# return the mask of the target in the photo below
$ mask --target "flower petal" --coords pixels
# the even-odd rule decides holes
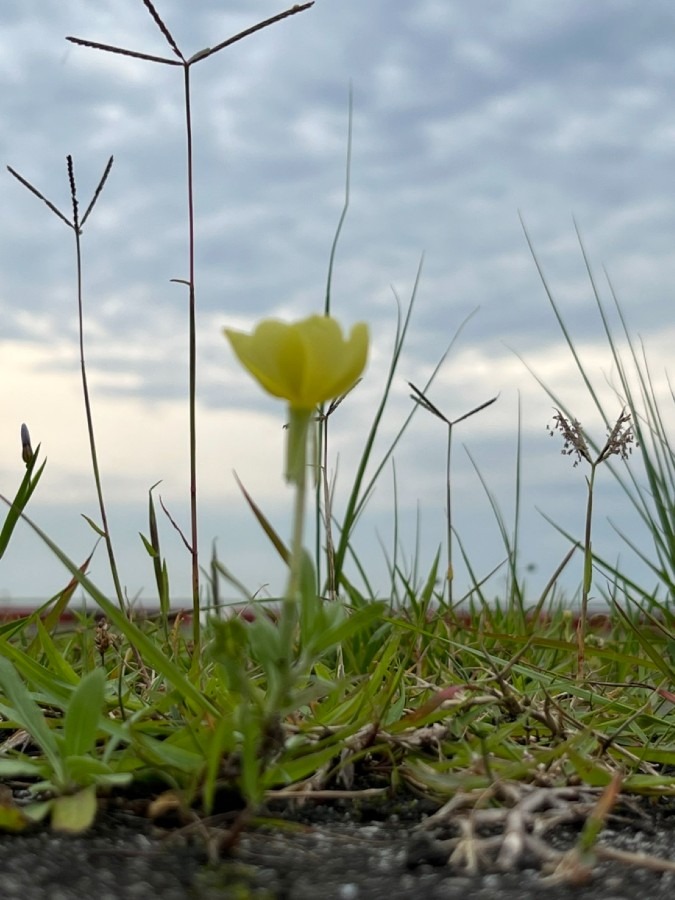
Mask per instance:
[[[250,335],[230,329],[223,330],[240,362],[267,391],[273,395],[287,400],[292,408],[311,409],[348,391],[360,376],[365,366],[368,349],[368,328],[363,322],[352,327],[349,338],[345,340],[340,326],[334,319],[324,316],[312,316],[291,325],[272,319],[261,322]]]

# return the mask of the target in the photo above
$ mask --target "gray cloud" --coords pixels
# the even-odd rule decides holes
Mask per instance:
[[[557,353],[561,338],[517,219],[521,209],[550,284],[579,340],[602,335],[572,219],[576,216],[604,297],[609,296],[600,267],[607,264],[630,324],[642,334],[658,334],[670,320],[675,219],[671,188],[674,165],[672,10],[664,0],[639,7],[627,0],[542,4],[532,0],[486,0],[479,6],[445,0],[343,0],[338,4],[319,0],[313,9],[241,42],[193,68],[197,228],[197,286],[203,356],[200,399],[205,410],[268,408],[235,372],[218,330],[222,324],[271,314],[302,315],[323,305],[329,249],[343,202],[349,83],[355,92],[351,206],[336,258],[333,307],[342,319],[367,318],[384,355],[396,318],[391,286],[407,301],[422,251],[426,258],[404,367],[396,386],[397,412],[405,409],[405,379],[427,374],[468,312],[480,306],[459,343],[502,365],[506,345],[524,354]],[[168,56],[172,55],[141,2],[120,0],[99,9],[82,0],[55,5],[15,0],[3,4],[0,72],[5,84],[0,103],[0,155],[70,215],[65,155],[74,154],[80,201],[85,206],[111,153],[114,170],[83,235],[87,346],[91,377],[99,398],[161,403],[185,397],[186,290],[169,279],[187,276],[181,70],[71,46],[62,39],[69,34]],[[43,377],[77,371],[73,239],[63,224],[9,176],[1,179],[0,303],[3,315],[2,341],[44,345]],[[157,0],[157,6],[188,56],[281,9],[270,0],[237,10],[206,0],[187,14],[179,0]],[[507,410],[529,378],[496,366],[489,378],[469,372],[464,390],[502,390]],[[415,452],[402,447],[401,464],[415,465]],[[502,473],[498,456],[488,455],[490,473]],[[555,469],[554,494],[567,477]],[[469,515],[464,527],[473,535],[479,527]],[[513,440],[506,429],[491,448]],[[459,477],[469,479],[470,469],[462,462]],[[72,342],[73,354],[53,350]],[[544,396],[537,420],[548,415]],[[544,451],[533,443],[533,461]]]

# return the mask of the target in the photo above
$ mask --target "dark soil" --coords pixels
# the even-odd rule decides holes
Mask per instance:
[[[28,834],[0,834],[0,896],[5,900],[89,900],[160,897],[164,900],[233,898],[287,898],[291,900],[405,900],[444,898],[498,898],[506,900],[592,900],[671,900],[675,895],[675,874],[635,864],[599,859],[586,885],[544,876],[536,860],[523,859],[512,871],[491,871],[487,858],[477,875],[448,862],[444,831],[415,829],[435,807],[411,797],[400,802],[370,803],[355,801],[307,802],[266,811],[277,820],[268,825],[251,823],[232,848],[227,848],[228,827],[225,820],[180,827],[158,827],[130,803],[120,799],[105,802],[94,828],[84,835],[64,836],[41,829]],[[650,801],[610,822],[601,835],[600,845],[669,860],[675,857],[675,804]],[[579,830],[567,825],[547,837],[547,844],[562,851],[573,846]]]

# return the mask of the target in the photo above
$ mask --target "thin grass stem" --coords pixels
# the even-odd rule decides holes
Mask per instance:
[[[27,189],[46,204],[49,209],[73,231],[75,243],[76,287],[78,318],[78,339],[80,370],[91,461],[101,521],[102,533],[109,561],[111,575],[117,601],[121,611],[125,612],[125,602],[111,536],[104,497],[97,450],[92,408],[89,391],[85,352],[84,329],[84,311],[83,264],[81,239],[84,225],[99,198],[110,173],[113,163],[113,156],[109,159],[84,215],[80,221],[76,182],[72,155],[67,155],[66,160],[72,207],[72,220],[61,211],[40,191],[25,178],[8,165],[8,170]]]
[[[324,529],[327,564],[327,574],[326,591],[329,597],[337,597],[338,587],[335,581],[335,553],[330,526],[332,515],[330,496],[327,490],[328,477],[327,473],[329,428],[328,417],[324,415],[324,403],[319,408],[318,453],[323,465],[323,479],[318,479],[316,486],[315,509],[315,561],[317,581],[317,592],[321,592],[322,579],[321,570],[321,551],[322,523]],[[334,264],[339,240],[350,204],[353,110],[353,92],[350,84],[348,107],[348,127],[344,199],[343,204],[334,235],[330,250],[325,292],[324,315],[330,317]],[[322,489],[323,491],[323,514],[322,511]]]
[[[190,83],[190,65],[184,65],[184,101],[186,148],[186,172],[188,215],[188,284],[189,298],[188,309],[189,325],[188,332],[189,354],[189,434],[190,476],[190,532],[191,578],[193,613],[193,640],[195,653],[199,653],[201,638],[199,555],[198,536],[197,452],[196,397],[196,364],[197,356],[196,333],[195,264],[195,226],[193,160],[193,138]]]

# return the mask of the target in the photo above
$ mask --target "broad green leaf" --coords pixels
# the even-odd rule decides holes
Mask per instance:
[[[222,665],[227,676],[228,688],[244,696],[250,695],[251,689],[244,657],[244,653],[248,640],[247,632],[248,626],[239,618],[235,616],[224,621],[213,620],[212,625],[215,639],[209,650],[210,656]]]
[[[623,788],[640,793],[649,793],[661,797],[671,797],[675,796],[675,777],[666,775],[651,775],[636,774],[627,776],[624,782]]]
[[[66,757],[66,764],[70,781],[83,785],[91,783],[97,776],[110,774],[114,771],[109,764],[89,754],[85,755],[70,756]]]
[[[578,776],[587,784],[594,787],[605,787],[611,780],[611,775],[607,768],[588,756],[579,753],[570,746],[567,750],[567,755],[575,769]]]
[[[264,785],[268,790],[281,785],[286,786],[310,777],[320,770],[326,767],[339,756],[343,745],[337,740],[314,752],[309,752],[294,758],[286,758],[289,754],[284,754],[281,759],[270,764],[263,774]]]
[[[69,779],[72,783],[84,786],[92,784],[104,785],[126,786],[133,780],[130,772],[116,772],[108,764],[89,755],[87,756],[68,757],[65,762]]]
[[[76,756],[86,754],[94,747],[104,699],[105,677],[104,671],[98,668],[84,676],[75,690],[66,709],[64,723],[64,750],[66,756]]]
[[[24,756],[18,757],[0,757],[0,778],[17,778],[21,777],[38,778],[43,778],[50,773],[44,764]]]
[[[279,625],[262,615],[247,625],[246,631],[250,647],[254,658],[267,669],[271,666],[278,665],[277,661],[287,655],[291,648],[281,646],[281,634]]]
[[[138,747],[140,756],[159,768],[173,768],[191,774],[198,772],[205,763],[204,756],[174,745],[168,740],[161,741],[137,732],[134,736],[134,741]]]

